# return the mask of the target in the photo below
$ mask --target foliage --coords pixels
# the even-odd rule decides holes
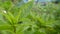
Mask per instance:
[[[60,7],[59,9],[60,4],[56,4],[58,5],[51,3],[49,3],[45,6],[41,6],[41,4],[34,4],[33,1],[27,2],[29,3],[23,3],[25,4],[21,5],[18,7],[16,3],[16,5],[10,1],[6,1],[6,2],[3,3],[2,1],[0,4],[0,34],[60,34]]]

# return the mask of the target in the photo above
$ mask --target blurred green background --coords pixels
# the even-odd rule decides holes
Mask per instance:
[[[60,0],[47,0],[49,1],[45,0],[0,0],[0,34],[60,34]]]

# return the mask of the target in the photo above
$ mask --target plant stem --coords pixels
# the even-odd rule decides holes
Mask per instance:
[[[13,25],[13,30],[14,34],[16,34],[16,27],[17,26]]]

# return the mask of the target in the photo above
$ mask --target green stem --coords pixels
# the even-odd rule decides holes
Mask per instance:
[[[16,26],[13,26],[14,32],[16,34]]]

